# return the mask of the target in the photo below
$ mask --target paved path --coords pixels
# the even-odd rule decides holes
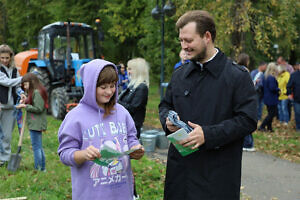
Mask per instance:
[[[243,199],[260,200],[300,200],[300,164],[293,163],[288,161],[282,160],[273,156],[258,152],[244,152],[243,156],[242,175],[242,187],[241,191],[243,194]],[[147,155],[151,157],[158,158],[163,161],[166,161],[167,150],[156,149],[155,153],[147,153]]]
[[[244,152],[243,156],[242,175],[242,193],[250,196],[254,200],[269,200],[273,199],[284,200],[300,200],[300,164],[293,163],[288,161],[277,158],[263,153],[257,152]]]

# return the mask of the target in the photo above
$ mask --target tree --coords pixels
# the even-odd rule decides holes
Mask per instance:
[[[37,37],[39,30],[46,24],[50,22],[51,16],[49,12],[44,8],[39,5],[46,5],[48,1],[46,0],[25,0],[27,1],[19,0],[14,1],[7,1],[7,18],[8,18],[7,22],[9,31],[8,43],[13,47],[15,51],[19,51],[23,49],[21,43],[25,40],[29,42],[29,47],[37,47]]]

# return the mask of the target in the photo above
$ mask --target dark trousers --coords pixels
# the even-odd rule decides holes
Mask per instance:
[[[254,143],[252,134],[250,134],[244,137],[243,148],[253,148],[254,147]]]
[[[267,130],[272,131],[272,123],[273,119],[277,114],[278,112],[277,105],[268,106],[267,104],[267,111],[268,113],[266,117],[263,121],[259,129],[265,129],[267,126]]]
[[[139,140],[141,132],[141,127],[140,126],[136,126],[137,133],[137,137]]]

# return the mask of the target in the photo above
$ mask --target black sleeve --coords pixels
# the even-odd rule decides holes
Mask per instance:
[[[293,92],[293,83],[294,85],[293,81],[293,77],[292,74],[288,82],[286,87],[287,91],[287,95],[289,95],[293,93],[292,90]]]
[[[233,102],[233,113],[234,117],[223,121],[216,125],[202,126],[204,134],[205,142],[204,149],[213,149],[218,147],[223,146],[235,140],[240,139],[247,135],[252,133],[257,127],[257,110],[256,93],[250,76],[246,73],[241,73],[244,75],[241,75],[234,85],[235,89],[234,94],[232,98]]]
[[[141,84],[134,90],[133,94],[130,94],[130,92],[126,93],[129,95],[132,95],[132,98],[130,98],[130,101],[126,101],[123,99],[127,99],[125,97],[119,99],[119,103],[125,107],[131,114],[133,113],[139,108],[146,105],[147,104],[148,96],[148,88],[145,84]]]

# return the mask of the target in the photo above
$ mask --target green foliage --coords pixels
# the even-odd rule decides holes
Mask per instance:
[[[21,43],[26,40],[28,41],[31,47],[37,47],[37,34],[41,27],[49,23],[49,19],[51,16],[49,12],[44,8],[39,5],[44,5],[49,1],[45,0],[41,0],[43,1],[37,0],[26,1],[20,0],[16,0],[14,1],[6,1],[7,13],[7,19],[8,17],[7,23],[9,35],[8,40],[8,44],[12,46],[14,50],[19,51],[22,49]]]
[[[151,11],[156,5],[156,1],[140,0],[106,0],[98,1],[70,0],[66,1],[54,0],[18,0],[12,1],[0,0],[1,11],[0,26],[0,42],[6,42],[14,48],[17,52],[23,50],[20,44],[25,40],[29,41],[30,47],[36,47],[38,31],[45,25],[57,21],[65,21],[69,20],[87,23],[95,27],[94,19],[100,16],[102,28],[105,34],[105,41],[101,42],[102,52],[106,59],[116,63],[120,61],[125,62],[134,57],[143,57],[150,62],[152,80],[159,83],[161,66],[161,20],[154,20],[151,16]],[[263,60],[267,62],[276,59],[280,54],[294,63],[298,58],[300,52],[299,25],[300,21],[299,16],[300,2],[296,0],[265,0],[261,1],[243,0],[206,0],[202,1],[194,0],[172,0],[176,6],[176,14],[171,17],[165,16],[165,38],[164,63],[166,76],[165,80],[168,81],[173,71],[174,64],[179,61],[180,44],[177,42],[178,34],[175,28],[176,20],[184,13],[189,10],[198,9],[208,10],[215,18],[217,30],[216,46],[234,59],[241,51],[249,54],[251,59],[250,68],[254,68],[258,62]],[[278,50],[274,49],[274,43],[279,45]],[[158,1],[160,8],[163,1]]]

